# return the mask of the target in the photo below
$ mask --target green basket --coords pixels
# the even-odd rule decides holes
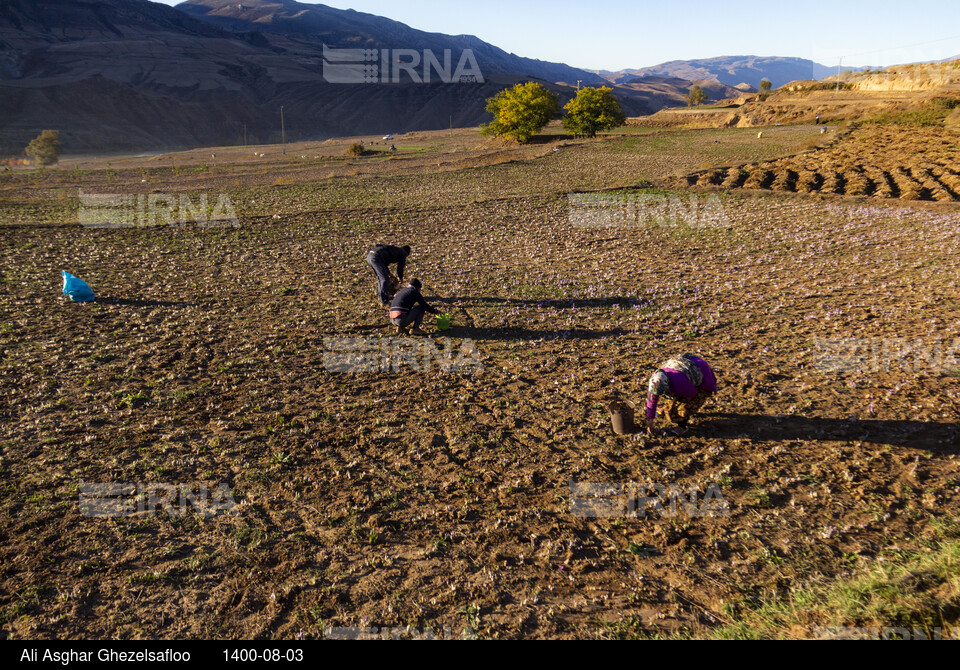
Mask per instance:
[[[447,313],[443,313],[436,316],[436,328],[440,331],[444,331],[450,328],[451,322],[451,315]]]

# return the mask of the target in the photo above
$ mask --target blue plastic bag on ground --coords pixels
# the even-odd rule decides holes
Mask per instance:
[[[93,291],[87,283],[75,276],[65,271],[62,271],[63,281],[63,294],[69,296],[72,301],[79,302],[89,302],[94,300],[95,296]]]

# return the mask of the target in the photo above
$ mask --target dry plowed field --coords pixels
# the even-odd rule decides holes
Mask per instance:
[[[761,602],[787,600],[810,584],[841,582],[912,556],[934,556],[938,543],[956,537],[960,486],[960,287],[960,218],[953,204],[811,198],[792,193],[658,191],[637,186],[712,164],[768,161],[809,149],[816,128],[772,128],[758,145],[755,130],[650,133],[578,142],[463,165],[446,151],[442,133],[397,148],[419,156],[407,172],[379,159],[324,158],[258,164],[24,172],[0,176],[0,631],[7,638],[315,639],[371,629],[492,638],[617,638],[663,635],[707,635],[743,619]],[[628,398],[642,407],[650,374],[667,356],[697,352],[717,369],[720,389],[686,435],[614,435],[607,405]],[[94,228],[78,225],[78,192],[230,198],[237,225]],[[908,139],[866,129],[826,150],[836,192],[850,192],[853,165],[902,196],[907,172],[919,188],[954,193],[952,159],[930,134],[915,138],[925,157],[897,172],[880,138]],[[365,254],[376,241],[413,245],[407,276],[422,277],[427,300],[453,316],[453,328],[424,338],[396,337],[377,302]],[[675,216],[603,219],[585,226],[570,191],[603,196],[605,203],[679,205]],[[824,603],[783,635],[813,638],[819,625],[895,625],[904,619],[886,609],[854,614]],[[923,614],[955,618],[954,598],[934,571],[898,577]],[[60,294],[62,269],[91,283],[98,301],[74,304]],[[826,161],[785,160],[821,175],[827,192]],[[843,157],[854,146],[870,147],[869,158]],[[686,504],[670,509],[670,491],[680,492]]]

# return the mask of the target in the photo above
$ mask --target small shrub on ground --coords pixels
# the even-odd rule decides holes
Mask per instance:
[[[361,157],[367,153],[364,147],[361,143],[353,143],[344,151],[345,155],[355,157]]]

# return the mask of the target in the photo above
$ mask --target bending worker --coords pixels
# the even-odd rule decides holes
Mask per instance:
[[[717,391],[717,379],[711,367],[700,357],[690,354],[684,354],[679,357],[675,357],[662,364],[650,378],[646,406],[646,424],[648,433],[654,433],[654,422],[660,397],[664,396],[670,401],[664,413],[670,421],[677,425],[681,434],[685,431],[690,420],[699,410],[708,398]]]
[[[422,283],[418,278],[412,278],[406,288],[401,289],[394,298],[389,311],[389,315],[392,324],[396,326],[398,335],[406,335],[409,326],[414,326],[410,334],[417,335],[427,335],[420,328],[425,312],[437,314],[441,311],[429,305],[421,295]]]
[[[366,261],[374,270],[378,283],[378,298],[384,308],[388,308],[390,303],[392,276],[389,269],[390,265],[396,263],[397,267],[397,280],[402,281],[406,262],[411,250],[410,246],[399,247],[390,245],[377,244],[374,249],[367,253]]]

